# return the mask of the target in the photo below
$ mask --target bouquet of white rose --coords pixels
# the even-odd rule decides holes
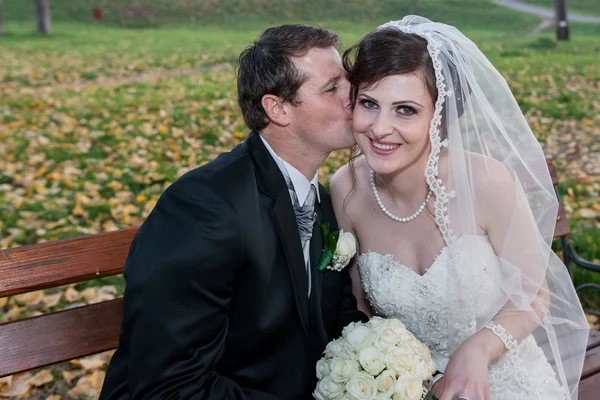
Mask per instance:
[[[324,356],[317,364],[317,376],[319,380],[313,395],[317,400],[383,400],[387,399],[398,400],[420,400],[425,398],[428,393],[423,383],[431,378],[436,369],[427,346],[417,340],[399,320],[374,317],[367,323],[352,323],[344,328],[341,337],[329,343],[324,352]]]

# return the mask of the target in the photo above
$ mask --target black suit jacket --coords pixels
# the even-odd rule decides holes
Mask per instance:
[[[166,190],[134,239],[125,266],[124,318],[118,347],[109,366],[100,399],[308,399],[316,383],[315,364],[328,342],[339,336],[343,327],[351,322],[367,318],[357,310],[348,272],[317,272],[316,266],[323,247],[320,225],[329,220],[332,230],[337,228],[328,191],[320,187],[321,202],[316,205],[317,218],[311,243],[312,292],[309,300],[306,269],[290,195],[280,170],[256,133],[252,133],[244,143],[213,161],[184,175]]]

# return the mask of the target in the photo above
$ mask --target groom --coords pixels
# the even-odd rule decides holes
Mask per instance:
[[[333,150],[354,145],[350,127],[349,88],[338,52],[338,36],[324,29],[298,25],[286,25],[268,29],[239,57],[238,94],[244,120],[252,131],[245,142],[205,166],[185,174],[166,190],[132,242],[125,268],[124,319],[118,348],[110,362],[100,399],[307,399],[316,385],[315,364],[328,342],[339,336],[344,325],[367,318],[357,310],[347,270],[318,272],[316,267],[323,248],[320,226],[329,221],[331,230],[337,229],[329,194],[317,181],[317,169]]]

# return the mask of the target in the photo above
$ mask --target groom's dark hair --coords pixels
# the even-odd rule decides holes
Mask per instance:
[[[313,48],[321,48],[336,47],[339,43],[338,35],[326,29],[297,24],[289,24],[270,28],[265,31],[247,48],[242,52],[238,60],[239,64],[237,78],[238,100],[245,122],[249,128],[255,131],[260,131],[268,125],[269,121],[261,103],[264,95],[271,94],[280,97],[284,101],[296,105],[300,103],[298,96],[298,90],[308,77],[297,69],[292,58],[297,57],[302,57]]]

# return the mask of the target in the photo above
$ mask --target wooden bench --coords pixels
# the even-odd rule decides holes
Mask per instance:
[[[118,337],[123,315],[122,297],[99,303],[0,324],[0,377],[50,365],[113,349],[118,345]],[[129,246],[138,228],[131,228],[114,232],[14,248],[0,252],[0,298],[63,285],[82,282],[102,277],[121,274]],[[580,389],[579,400],[594,400],[600,397],[600,331],[591,330]],[[555,229],[555,237],[563,238],[570,233],[564,209],[561,203]],[[549,161],[549,167],[555,187],[559,183],[554,168]]]

